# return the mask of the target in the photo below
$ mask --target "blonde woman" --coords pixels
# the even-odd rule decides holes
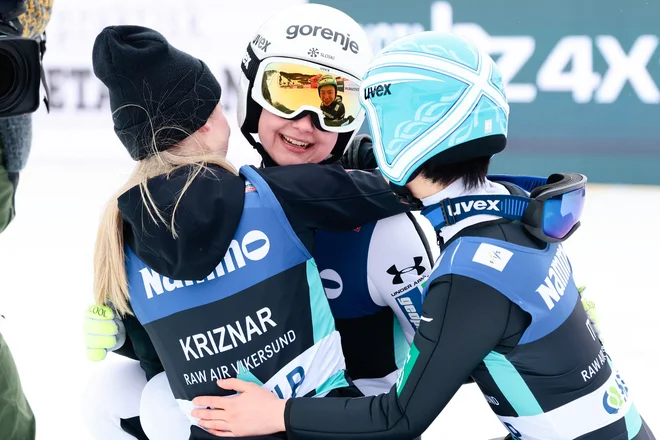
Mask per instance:
[[[169,45],[163,36],[150,29],[134,26],[107,27],[97,38],[93,52],[94,72],[109,89],[115,131],[133,159],[138,162],[133,175],[107,207],[99,229],[95,254],[95,296],[98,304],[111,304],[122,317],[134,315],[149,335],[181,410],[190,417],[193,398],[200,395],[227,395],[214,384],[218,378],[237,377],[256,383],[284,397],[335,395],[340,390],[353,392],[345,377],[341,344],[311,252],[316,229],[345,230],[405,211],[378,172],[346,172],[339,166],[300,165],[259,170],[244,166],[238,174],[225,159],[230,131],[220,104],[220,86],[204,63]],[[192,418],[191,439],[211,438]],[[135,353],[145,363],[154,360]]]

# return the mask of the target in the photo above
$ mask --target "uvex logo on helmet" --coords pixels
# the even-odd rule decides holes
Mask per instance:
[[[333,29],[320,26],[304,25],[291,25],[286,29],[287,39],[295,39],[299,36],[311,36],[315,37],[319,36],[324,39],[328,40],[332,40],[340,45],[344,51],[350,50],[355,54],[359,54],[359,48],[358,43],[350,39],[350,34],[345,34],[331,30]]]
[[[364,100],[368,100],[374,97],[379,97],[393,94],[390,92],[391,82],[386,84],[376,86],[368,87],[364,89]]]
[[[267,52],[268,48],[268,46],[272,43],[264,37],[259,34],[257,35],[256,35],[252,42],[256,47],[264,52]]]

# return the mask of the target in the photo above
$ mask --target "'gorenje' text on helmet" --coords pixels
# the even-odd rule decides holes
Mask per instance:
[[[255,76],[260,64],[271,57],[288,58],[312,63],[316,65],[341,71],[359,79],[363,76],[369,63],[373,58],[373,52],[366,34],[357,22],[341,11],[327,6],[315,4],[306,4],[289,8],[275,15],[263,24],[248,46],[247,51],[242,61],[237,112],[238,124],[243,134],[262,156],[266,166],[276,165],[261,146],[257,137],[259,119],[262,109],[251,97]],[[359,129],[359,123],[357,130],[346,133],[339,133],[337,142],[330,155],[323,163],[330,163],[339,159]],[[364,121],[364,112],[361,108],[357,120]],[[312,114],[315,125],[319,126],[317,116]],[[305,112],[297,117],[303,117],[310,112]]]

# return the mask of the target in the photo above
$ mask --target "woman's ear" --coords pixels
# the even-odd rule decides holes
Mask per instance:
[[[198,129],[199,132],[202,133],[208,133],[211,129],[211,124],[207,121],[203,126]]]

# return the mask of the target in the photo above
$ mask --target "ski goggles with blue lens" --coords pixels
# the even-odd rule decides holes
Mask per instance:
[[[362,126],[365,114],[359,100],[359,88],[360,80],[344,72],[301,60],[277,57],[272,57],[262,61],[256,73],[251,96],[262,108],[284,119],[296,119],[310,113],[316,114],[319,128],[330,132],[345,133],[357,130]]]
[[[495,182],[506,182],[516,185],[526,192],[530,196],[506,195],[480,196],[465,196],[451,199],[447,198],[436,204],[424,208],[421,212],[432,224],[437,231],[446,226],[451,225],[474,215],[492,215],[521,222],[530,234],[543,241],[552,243],[564,241],[574,233],[580,225],[585,199],[587,178],[583,174],[553,174],[547,178],[524,176],[489,175],[488,180]]]

